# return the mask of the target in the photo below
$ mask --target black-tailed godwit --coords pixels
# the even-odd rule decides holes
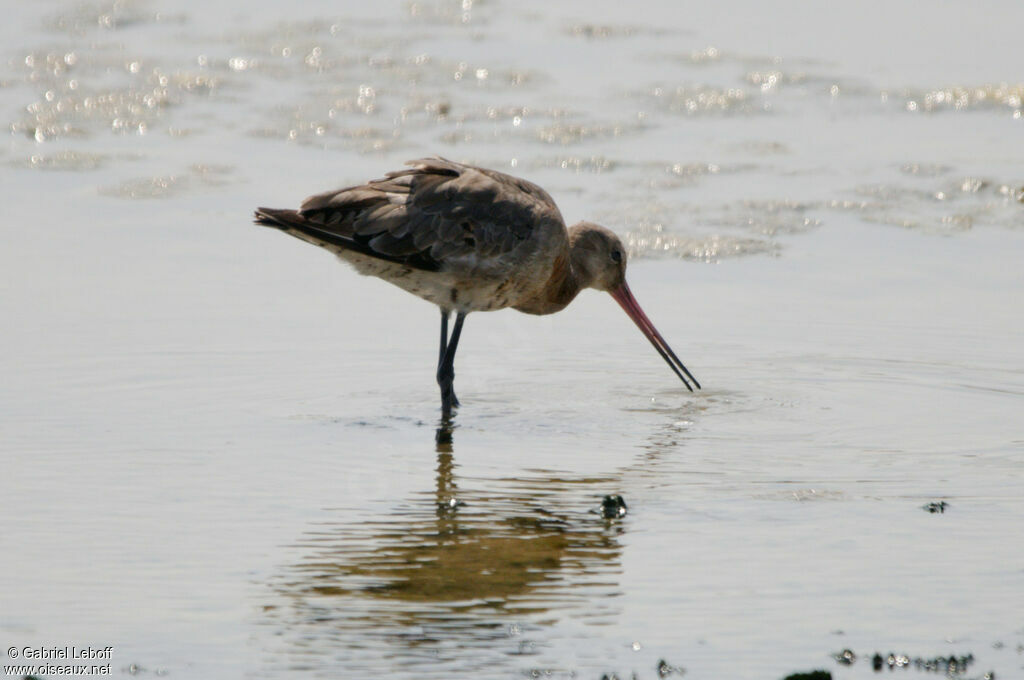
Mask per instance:
[[[625,281],[626,250],[617,235],[601,226],[583,221],[568,228],[549,193],[532,183],[499,172],[433,157],[409,162],[409,167],[365,184],[314,195],[304,201],[299,210],[257,208],[256,223],[271,226],[310,243],[326,248],[364,274],[377,276],[441,307],[441,340],[436,378],[441,390],[443,416],[448,416],[459,403],[454,392],[454,359],[466,314],[476,311],[492,311],[510,307],[529,314],[550,314],[564,309],[584,287],[610,292],[689,390],[700,387],[639,306]],[[457,313],[450,337],[448,323],[451,312]]]

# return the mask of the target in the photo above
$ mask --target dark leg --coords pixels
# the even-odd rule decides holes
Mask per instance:
[[[442,403],[442,412],[444,416],[449,416],[453,407],[459,407],[459,402],[454,392],[453,383],[455,374],[453,364],[466,313],[458,313],[450,338],[442,338],[446,341],[443,345],[437,373],[437,381],[441,389]],[[442,336],[446,335],[447,327],[447,313],[442,310]]]
[[[451,415],[450,406],[445,410],[445,397],[444,384],[442,380],[442,367],[444,363],[448,345],[448,324],[450,311],[441,307],[441,327],[439,351],[439,356],[437,368],[437,382],[442,388],[442,401],[445,419]]]
[[[441,309],[441,327],[440,344],[438,364],[438,371],[444,359],[448,341],[448,321],[450,312],[444,309]]]
[[[436,439],[439,455],[450,455],[451,452],[452,436],[453,429],[450,411],[443,414],[439,427],[436,432]],[[441,308],[441,331],[439,355],[437,372],[439,377],[444,359],[448,343],[448,325],[449,311]],[[442,401],[444,400],[442,391]]]

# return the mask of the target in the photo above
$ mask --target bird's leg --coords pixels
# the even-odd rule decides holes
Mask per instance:
[[[448,323],[450,312],[442,308],[441,311],[441,323],[440,344],[438,364],[438,373],[440,370],[441,365],[443,362],[448,342]]]
[[[453,407],[459,407],[459,402],[454,392],[453,384],[454,378],[454,359],[466,313],[459,312],[457,316],[450,338],[445,338],[445,341],[437,372],[437,381],[441,389],[442,405],[442,412],[444,416],[450,415]],[[447,326],[447,313],[442,311],[442,334],[446,336]]]
[[[446,389],[444,380],[442,376],[442,368],[444,364],[448,345],[448,323],[450,314],[449,310],[441,308],[441,330],[440,337],[439,356],[437,370],[437,381],[442,391],[442,402],[443,414],[446,419],[451,416],[451,408],[453,405],[457,406],[457,399],[453,399],[454,394],[449,383],[447,391],[451,393],[451,397],[446,397]]]

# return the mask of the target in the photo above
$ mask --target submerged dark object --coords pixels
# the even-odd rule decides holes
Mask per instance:
[[[797,673],[791,674],[785,677],[783,680],[832,680],[832,676],[829,671],[821,670],[813,670],[815,671]]]
[[[603,497],[601,507],[601,515],[607,519],[615,519],[624,517],[627,513],[627,506],[621,495],[607,495]]]
[[[657,666],[658,678],[665,678],[673,674],[683,675],[686,671],[683,667],[673,666],[663,659],[659,659]]]
[[[451,497],[446,500],[437,503],[438,510],[442,513],[455,513],[459,508],[464,507],[466,503],[454,497]]]
[[[948,677],[957,677],[965,673],[969,667],[975,660],[973,653],[959,656],[953,655],[946,657],[942,656],[926,658],[922,657],[911,657],[906,654],[890,653],[884,656],[877,652],[871,657],[872,667],[875,672],[880,672],[886,667],[890,670],[901,668],[905,669],[912,666],[919,671],[934,673],[943,673]],[[987,680],[994,680],[995,675],[991,671],[982,676]]]
[[[936,502],[930,502],[921,507],[929,513],[944,513],[946,508],[950,506],[946,501],[940,501]]]
[[[833,658],[841,665],[852,665],[856,660],[856,655],[851,649],[845,649],[840,652],[833,654]]]

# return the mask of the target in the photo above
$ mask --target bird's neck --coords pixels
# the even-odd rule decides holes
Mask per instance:
[[[526,303],[515,307],[518,311],[541,315],[554,313],[562,310],[576,297],[581,290],[589,285],[593,276],[589,276],[577,249],[569,247],[557,257],[551,271],[551,275],[539,295]]]

